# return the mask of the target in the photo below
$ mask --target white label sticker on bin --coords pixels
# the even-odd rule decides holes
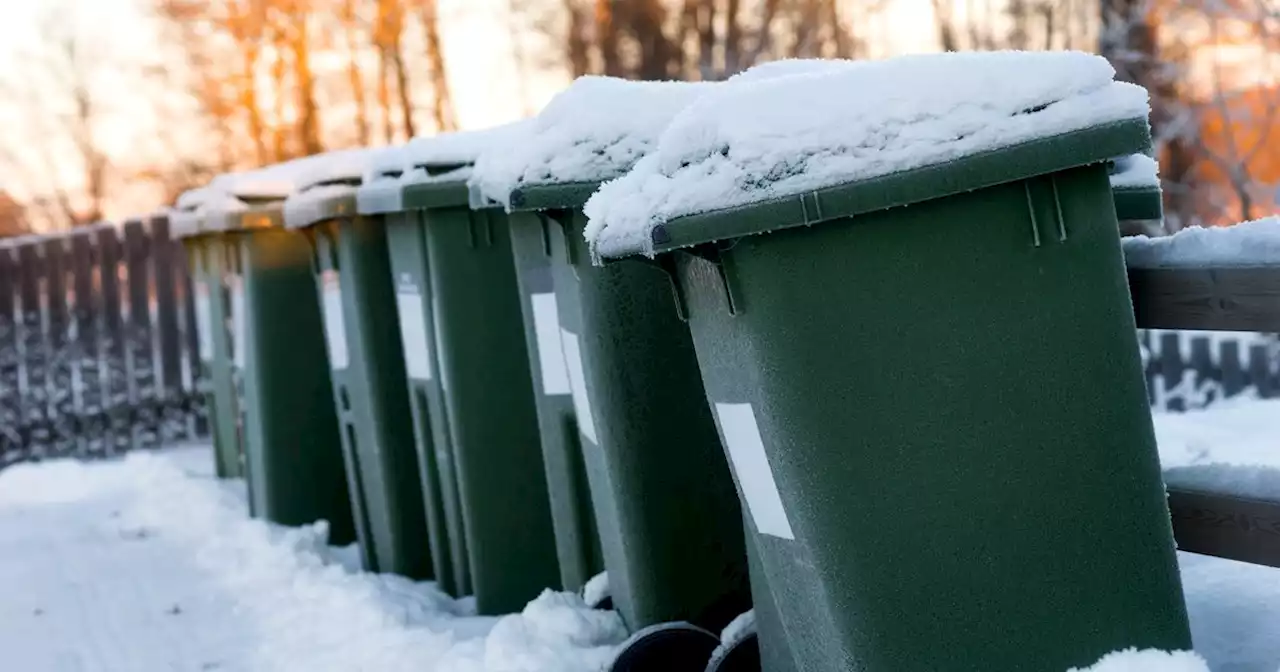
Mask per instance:
[[[556,298],[554,293],[540,293],[531,295],[536,339],[544,393],[548,395],[563,395],[572,393],[563,346],[561,342]]]
[[[327,270],[321,273],[322,301],[325,334],[330,360],[330,368],[336,371],[348,368],[348,354],[344,315],[339,277],[337,271]]]
[[[746,501],[752,518],[759,533],[791,540],[795,538],[780,497],[776,482],[765,451],[752,406],[748,403],[715,403],[716,413],[733,468]]]
[[[571,332],[561,329],[565,357],[571,384],[572,395],[580,433],[594,444],[599,444],[596,433],[591,406],[585,383],[584,369],[577,337]]]
[[[200,360],[204,362],[211,362],[213,358],[213,335],[211,321],[211,307],[208,292],[208,285],[203,281],[199,281],[194,284],[194,305]]]
[[[246,336],[247,332],[245,302],[242,277],[233,274],[228,279],[231,306],[233,366],[241,369],[245,368],[247,360],[246,352],[248,344]]]
[[[406,369],[409,378],[416,380],[432,380],[432,369],[428,347],[423,298],[417,287],[411,286],[400,286],[397,292],[397,306],[400,325],[400,331]]]

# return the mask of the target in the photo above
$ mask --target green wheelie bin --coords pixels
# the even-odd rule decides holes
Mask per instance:
[[[1115,82],[1106,61],[1078,53],[953,54],[770,83],[719,95],[658,145],[659,157],[600,190],[588,204],[593,251],[606,259],[649,254],[672,273],[695,344],[706,390],[797,669],[809,671],[1046,670],[1088,666],[1108,652],[1129,647],[1184,650],[1191,644],[1139,357],[1106,162],[1149,143],[1145,91]],[[896,83],[894,105],[876,99],[885,82]],[[990,81],[1009,81],[1009,91],[992,97]]]
[[[523,333],[520,301],[505,214],[499,208],[470,209],[466,179],[469,164],[481,146],[504,135],[502,128],[416,140],[409,145],[403,203],[407,216],[386,219],[392,272],[406,291],[429,292],[431,311],[412,311],[401,319],[423,319],[422,329],[434,334],[440,385],[444,393],[444,420],[452,450],[471,591],[480,614],[499,614],[518,610],[544,590],[560,581],[528,355]]]
[[[293,175],[297,188],[283,205],[284,221],[289,230],[309,241],[314,276],[312,290],[320,304],[330,372],[332,403],[336,407],[358,529],[362,563],[367,571],[394,573],[417,579],[435,579],[418,454],[415,444],[404,359],[399,340],[399,327],[385,231],[380,221],[356,213],[356,189],[363,183],[370,153],[341,152],[313,157]]]
[[[227,256],[235,250],[225,235],[211,234],[203,229],[204,206],[217,195],[211,186],[187,191],[178,198],[170,215],[171,234],[182,241],[192,281],[193,299],[198,336],[198,355],[206,386],[206,406],[214,448],[215,471],[219,478],[243,478],[241,433],[239,423],[239,402],[233,386],[230,320],[230,299],[225,279]]]
[[[590,579],[605,570],[605,566],[589,489],[586,469],[559,325],[557,296],[552,282],[551,251],[547,245],[547,220],[531,213],[514,213],[509,216],[511,244],[539,425],[562,589],[580,592]]]
[[[437,357],[428,290],[415,284],[413,276],[401,274],[395,278],[395,299],[416,444],[432,562],[438,585],[448,594],[459,597],[469,593],[465,547],[451,446],[445,421],[444,400],[435,362]],[[383,226],[411,217],[402,207],[404,151],[387,150],[372,157],[365,181],[356,191],[356,210],[359,215]],[[406,228],[397,226],[387,228],[387,247],[393,251],[403,244],[397,238]],[[425,259],[425,250],[420,248],[416,252]]]
[[[327,392],[328,378],[319,306],[310,275],[310,245],[304,236],[283,228],[282,207],[285,195],[276,184],[256,181],[252,173],[217,184],[218,198],[204,207],[204,230],[222,240],[225,252],[223,273],[230,293],[232,373],[238,399],[251,512],[258,517],[283,525],[294,526],[327,520],[330,542],[339,545],[349,544],[356,538],[335,412]]]
[[[601,182],[626,172],[661,131],[666,121],[713,86],[705,84],[638,82],[588,76],[577,81],[550,103],[517,147],[481,156],[473,182],[484,194],[510,207],[513,240],[524,242],[520,252],[543,264],[549,255],[565,359],[602,546],[612,602],[634,635],[614,660],[612,669],[702,669],[719,642],[717,633],[751,605],[741,511],[706,399],[689,330],[671,308],[671,285],[666,273],[655,264],[632,261],[600,267],[593,264],[583,233],[586,221],[581,208]],[[488,178],[491,170],[520,176],[507,192]],[[647,110],[643,116],[614,116],[615,106]],[[562,489],[563,477],[553,480],[553,491]]]

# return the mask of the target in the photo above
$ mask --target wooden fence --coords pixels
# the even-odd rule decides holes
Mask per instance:
[[[1229,332],[1208,333],[1191,331],[1140,330],[1139,337],[1143,347],[1146,381],[1152,408],[1156,410],[1178,412],[1205,408],[1218,401],[1245,393],[1263,399],[1280,398],[1280,338],[1268,334]]]
[[[1280,266],[1248,268],[1129,269],[1129,281],[1138,328],[1147,329],[1227,331],[1280,333]],[[1268,499],[1244,497],[1229,493],[1169,487],[1169,501],[1175,537],[1183,550],[1258,564],[1280,567],[1280,492]]]
[[[178,441],[202,438],[206,432],[189,278],[181,245],[170,238],[167,219],[156,217],[119,226],[104,225],[82,228],[63,235],[0,240],[0,467],[19,461],[69,456],[102,457]]]

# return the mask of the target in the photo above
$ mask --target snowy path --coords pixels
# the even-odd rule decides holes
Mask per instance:
[[[66,461],[11,467],[0,475],[0,669],[28,672],[155,672],[218,671],[451,672],[595,672],[625,635],[616,613],[588,609],[576,595],[546,592],[520,614],[499,618],[473,617],[468,600],[454,601],[429,584],[353,571],[350,550],[328,547],[324,524],[289,530],[248,519],[242,492],[209,476],[208,447],[129,456],[126,460],[87,464]]]
[[[187,548],[147,528],[130,524],[121,518],[130,490],[107,486],[74,501],[57,501],[59,491],[17,493],[7,490],[0,494],[0,557],[0,636],[7,669],[47,672],[172,670],[181,671],[244,669],[243,653],[253,648],[252,634],[235,615],[235,602],[197,567]]]

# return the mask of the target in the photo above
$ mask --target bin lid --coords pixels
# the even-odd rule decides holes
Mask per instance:
[[[1123,238],[1121,243],[1128,268],[1203,268],[1280,266],[1280,216],[1270,216],[1225,227],[1189,227],[1170,236],[1150,237],[1142,235]]]
[[[406,147],[402,145],[385,148],[369,158],[363,183],[356,191],[356,209],[359,214],[372,215],[403,211],[403,178],[406,172]]]
[[[375,160],[386,154],[399,155],[401,148],[366,148],[341,150],[313,156],[294,168],[292,176],[294,191],[288,195],[283,204],[284,225],[289,228],[304,228],[337,218],[357,214],[356,197],[358,191],[372,175]]]
[[[195,236],[201,233],[204,217],[204,204],[217,195],[210,186],[204,186],[183,192],[176,200],[169,213],[170,229],[171,235],[175,238],[183,238]]]
[[[1162,195],[1158,173],[1158,164],[1156,160],[1144,154],[1132,154],[1116,158],[1112,161],[1110,178],[1118,220],[1123,221],[1157,221],[1163,219]]]
[[[568,184],[595,184],[621,175],[652,149],[663,130],[674,116],[694,100],[720,84],[665,81],[631,81],[613,77],[588,75],[579,77],[553,98],[539,114],[519,129],[506,146],[492,147],[477,158],[471,189],[509,209],[532,209],[525,205],[523,187]]]
[[[672,249],[838,218],[917,202],[1094,163],[1139,151],[1150,144],[1148,95],[1142,87],[1114,81],[1114,70],[1105,59],[1080,52],[964,52],[903,57],[792,77],[779,77],[716,90],[681,112],[663,132],[656,149],[626,175],[602,186],[584,207],[590,220],[586,233],[596,259],[655,254]]]
[[[406,145],[406,171],[401,178],[403,185],[403,204],[406,209],[449,207],[468,205],[476,208],[491,207],[495,205],[469,193],[468,185],[474,164],[480,155],[490,148],[500,151],[508,151],[532,120],[524,119],[485,129],[445,133],[414,138]]]

